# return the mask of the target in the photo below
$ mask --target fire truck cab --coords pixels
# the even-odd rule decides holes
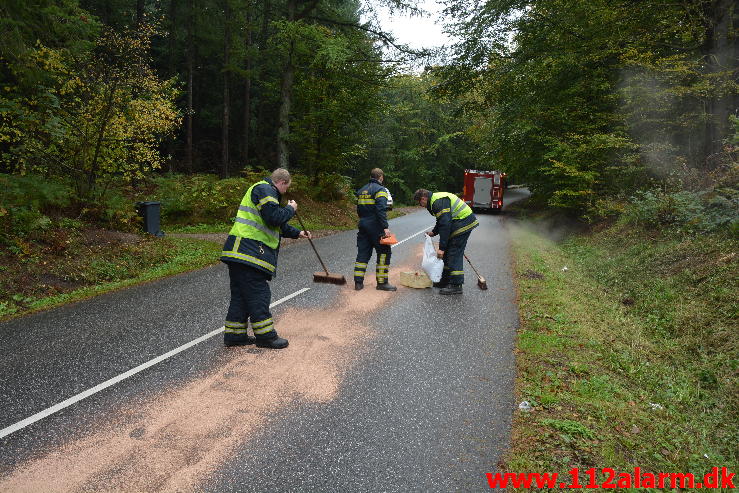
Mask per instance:
[[[475,211],[490,211],[494,213],[499,213],[503,206],[503,199],[505,184],[506,174],[499,171],[493,171],[469,170],[464,170],[464,177],[463,200]]]

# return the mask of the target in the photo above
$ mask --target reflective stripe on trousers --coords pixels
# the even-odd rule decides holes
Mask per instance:
[[[388,273],[389,265],[387,261],[388,254],[383,253],[379,255],[376,267],[376,277],[378,284],[380,284],[388,282]]]
[[[377,251],[377,258],[376,275],[378,283],[382,283],[387,282],[391,255],[391,247],[388,245],[383,245],[379,243],[379,236],[375,238],[361,228],[357,234],[357,255],[355,264],[354,277],[355,282],[363,282],[368,265],[369,260],[371,259],[373,250]]]
[[[225,323],[224,340],[229,342],[244,341],[247,337],[247,324],[250,319],[254,334],[258,337],[268,339],[277,336],[269,308],[271,293],[268,281],[269,275],[259,270],[237,262],[228,262],[231,296]]]
[[[443,256],[444,264],[444,268],[440,282],[458,285],[464,284],[464,253],[471,231],[468,230],[467,232],[451,237]]]

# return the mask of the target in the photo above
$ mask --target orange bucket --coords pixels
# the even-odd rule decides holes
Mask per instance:
[[[383,245],[392,245],[398,243],[396,237],[392,232],[390,235],[384,236],[380,239],[379,243]]]

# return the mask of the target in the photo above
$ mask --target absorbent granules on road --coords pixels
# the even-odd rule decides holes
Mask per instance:
[[[372,328],[366,325],[367,314],[385,305],[390,297],[400,294],[374,290],[368,279],[367,289],[358,292],[348,286],[341,288],[336,306],[319,310],[287,309],[275,317],[279,333],[290,340],[290,347],[280,352],[246,347],[224,353],[219,367],[178,389],[99,417],[98,430],[18,467],[0,479],[0,491],[24,492],[127,491],[199,491],[198,486],[236,450],[255,438],[267,423],[269,416],[296,401],[325,402],[333,398],[339,390],[343,374],[361,354],[362,342],[373,336]],[[391,282],[397,282],[400,270],[409,270],[409,265],[391,268]]]

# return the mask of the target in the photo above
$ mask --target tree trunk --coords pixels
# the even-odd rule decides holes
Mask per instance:
[[[288,168],[289,164],[289,155],[288,142],[290,130],[289,127],[289,117],[291,104],[292,88],[294,80],[294,67],[292,63],[292,58],[293,44],[291,41],[288,56],[288,60],[283,70],[281,88],[281,104],[279,112],[278,145],[278,166],[282,168]]]
[[[265,121],[265,98],[261,96],[265,93],[264,86],[264,82],[257,78],[254,81],[253,93],[255,93],[256,107],[255,123],[254,132],[255,138],[253,142],[254,156],[255,160],[259,162],[265,162],[272,166],[276,163],[276,147],[271,144],[272,126]],[[260,30],[257,37],[256,43],[258,51],[257,60],[263,60],[262,54],[268,43],[270,21],[272,16],[271,4],[269,0],[262,0],[261,9],[262,20]],[[270,135],[269,139],[262,138],[264,134]],[[266,146],[264,142],[269,142]]]
[[[190,0],[189,5],[190,9],[188,17],[187,32],[187,74],[188,72],[187,89],[186,138],[185,167],[188,174],[193,173],[193,92],[195,47],[193,38],[195,9],[195,0]]]
[[[169,9],[169,31],[168,54],[168,71],[169,77],[175,77],[177,74],[176,59],[175,52],[176,54],[175,32],[176,26],[177,0],[170,0]],[[166,146],[170,173],[175,172],[174,160],[176,136],[168,138]]]
[[[286,62],[283,68],[281,86],[281,104],[279,112],[279,126],[277,136],[277,150],[278,166],[282,168],[288,168],[289,164],[289,155],[288,142],[290,130],[289,127],[289,117],[291,104],[292,88],[294,80],[294,67],[292,57],[294,45],[294,41],[290,41]],[[287,18],[288,22],[295,22],[297,7],[297,0],[288,0],[288,14]]]
[[[252,45],[252,34],[251,23],[252,19],[251,12],[251,5],[249,5],[246,20],[247,25],[246,28],[246,58],[245,63],[246,77],[244,83],[244,98],[243,121],[242,148],[242,160],[244,168],[248,166],[249,154],[249,144],[251,113],[251,81],[252,57],[251,53]]]
[[[708,18],[709,23],[705,48],[705,53],[707,60],[707,72],[712,73],[722,72],[727,73],[736,70],[736,60],[734,56],[734,42],[731,38],[730,33],[733,0],[715,0],[710,3]],[[723,142],[729,134],[729,116],[736,109],[732,107],[735,98],[733,94],[725,94],[719,93],[708,101],[707,110],[709,114],[706,131],[705,153],[703,163],[710,168],[718,164],[717,155],[723,150]]]
[[[144,0],[136,0],[136,26],[137,28],[143,23],[144,19]]]
[[[230,32],[230,9],[229,0],[224,0],[224,59],[223,82],[223,104],[222,127],[222,158],[221,167],[219,171],[220,178],[227,178],[229,175],[229,116],[230,109],[229,94],[230,48],[231,39]]]

